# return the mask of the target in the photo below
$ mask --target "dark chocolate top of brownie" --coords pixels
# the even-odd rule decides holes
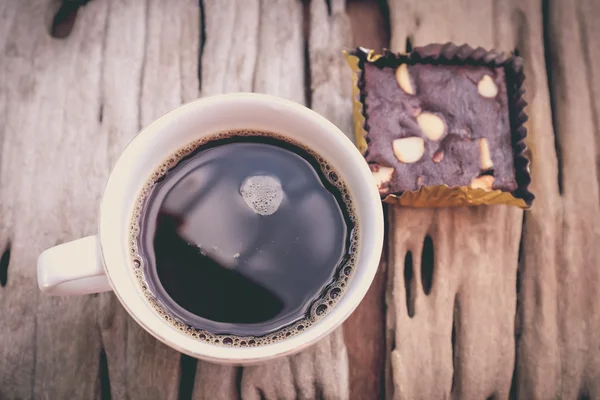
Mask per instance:
[[[413,64],[402,64],[399,68],[385,67],[381,68],[369,62],[364,62],[364,93],[368,148],[366,158],[374,172],[382,172],[376,178],[382,194],[416,190],[421,186],[432,186],[436,185],[486,187],[511,192],[517,188],[509,116],[507,89],[504,68],[479,65]]]

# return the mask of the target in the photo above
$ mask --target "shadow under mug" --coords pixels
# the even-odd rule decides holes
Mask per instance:
[[[53,247],[43,252],[38,259],[38,283],[41,291],[54,295],[80,295],[112,290],[132,317],[153,336],[173,348],[194,357],[220,363],[243,364],[259,362],[294,353],[321,339],[341,324],[358,305],[368,290],[378,267],[383,244],[384,227],[382,205],[369,168],[363,157],[350,140],[333,124],[312,110],[293,102],[267,95],[244,93],[237,93],[200,99],[181,106],[156,120],[138,134],[124,150],[111,173],[101,201],[98,234]],[[216,133],[235,129],[249,129],[274,132],[290,138],[312,149],[325,158],[342,176],[352,196],[358,223],[358,253],[355,271],[343,296],[328,314],[302,332],[277,342],[253,347],[227,347],[204,342],[177,329],[156,312],[144,296],[136,280],[128,246],[130,225],[134,206],[142,188],[156,168],[179,149],[194,141]]]

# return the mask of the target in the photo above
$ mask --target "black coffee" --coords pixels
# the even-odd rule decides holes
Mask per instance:
[[[134,263],[148,295],[166,317],[194,335],[210,341],[233,345],[244,345],[284,338],[306,327],[329,310],[342,293],[353,266],[355,219],[347,189],[329,165],[317,155],[275,135],[259,132],[237,131],[218,135],[182,157],[189,150],[183,150],[170,161],[171,165],[158,172],[140,200],[143,208],[134,222],[135,237]]]

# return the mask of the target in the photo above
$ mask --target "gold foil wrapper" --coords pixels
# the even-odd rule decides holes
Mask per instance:
[[[422,186],[419,190],[387,194],[381,199],[387,203],[422,208],[434,208],[502,204],[514,206],[524,209],[530,209],[535,196],[528,189],[531,179],[528,160],[525,154],[527,149],[524,140],[527,134],[524,123],[528,118],[524,110],[527,104],[523,98],[524,91],[522,86],[524,79],[522,58],[479,48],[474,49],[467,45],[458,46],[453,43],[435,44],[416,48],[408,54],[402,54],[386,51],[382,54],[377,54],[372,50],[361,48],[348,52],[344,52],[347,61],[353,72],[352,77],[353,121],[356,146],[364,156],[368,151],[368,118],[363,102],[363,67],[365,62],[373,63],[381,67],[396,65],[408,61],[426,63],[474,64],[495,67],[501,66],[505,68],[509,101],[509,108],[516,180],[518,185],[516,191],[508,192],[500,190],[487,190],[465,186],[450,187],[446,185]]]

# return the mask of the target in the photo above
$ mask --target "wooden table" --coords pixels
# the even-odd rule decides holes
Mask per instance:
[[[52,31],[63,40],[49,36],[49,22],[58,8],[51,0],[0,0],[0,325],[0,399],[178,399],[382,399],[460,399],[583,399],[600,398],[600,206],[598,179],[600,168],[600,23],[600,0],[424,0],[372,1],[316,0],[169,0],[93,0],[79,10],[71,32],[68,20]],[[308,105],[338,125],[344,132],[351,133],[350,74],[340,50],[357,45],[397,50],[438,41],[451,41],[517,52],[526,59],[529,139],[536,201],[531,212],[503,206],[430,210],[387,207],[387,244],[377,277],[366,299],[342,328],[304,353],[262,365],[241,368],[215,365],[185,357],[153,339],[132,320],[111,293],[74,298],[57,298],[39,294],[36,284],[35,259],[42,249],[95,232],[98,206],[103,186],[119,153],[140,128],[167,111],[196,97],[236,91],[256,91],[282,96]]]

